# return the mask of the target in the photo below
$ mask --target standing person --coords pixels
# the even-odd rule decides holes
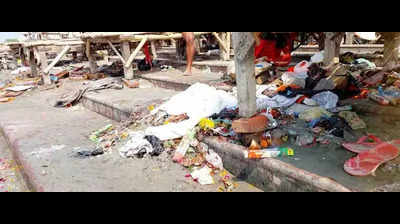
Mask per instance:
[[[191,75],[192,73],[192,65],[195,53],[195,45],[194,38],[195,40],[194,32],[182,32],[183,37],[186,43],[186,56],[187,64],[186,69],[184,73],[186,75]]]

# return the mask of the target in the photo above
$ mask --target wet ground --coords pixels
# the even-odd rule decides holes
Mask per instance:
[[[344,149],[340,144],[344,142],[353,142],[358,140],[362,136],[368,133],[373,134],[385,141],[389,141],[395,139],[400,139],[400,134],[399,130],[400,126],[400,122],[385,122],[381,115],[367,114],[369,115],[360,115],[360,118],[364,120],[367,125],[367,129],[353,131],[349,130],[345,132],[345,138],[330,138],[330,144],[318,144],[313,147],[301,147],[294,144],[294,139],[287,145],[295,150],[295,155],[292,157],[282,157],[277,159],[293,165],[297,167],[317,174],[323,176],[328,177],[349,188],[358,191],[374,191],[377,189],[388,191],[400,191],[400,157],[381,165],[376,171],[375,176],[371,175],[364,177],[358,177],[352,176],[346,173],[343,168],[344,162],[356,155],[356,154]],[[299,121],[299,127],[303,127],[301,123]],[[373,101],[370,106],[374,106]]]

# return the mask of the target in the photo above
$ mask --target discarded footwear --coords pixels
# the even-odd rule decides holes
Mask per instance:
[[[395,158],[399,155],[399,151],[400,141],[394,141],[395,144],[381,143],[374,147],[373,149],[359,153],[357,156],[350,159],[345,162],[344,166],[344,170],[351,175],[356,176],[366,176],[371,174],[374,175],[375,170],[382,164],[387,162]]]
[[[383,143],[383,141],[377,137],[373,135],[362,136],[356,143],[343,143],[342,146],[346,149],[352,152],[357,153],[361,153],[372,149],[382,143]],[[372,142],[370,141],[367,140],[372,140]]]

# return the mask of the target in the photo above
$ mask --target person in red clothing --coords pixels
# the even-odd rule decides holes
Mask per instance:
[[[266,60],[273,63],[275,65],[284,67],[290,64],[291,58],[292,44],[296,37],[296,33],[292,32],[293,33],[286,33],[264,32],[253,32],[256,41],[255,52],[255,59],[266,57]]]

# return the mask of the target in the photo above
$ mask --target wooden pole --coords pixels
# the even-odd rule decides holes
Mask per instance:
[[[129,42],[122,42],[121,44],[122,56],[126,61],[129,58],[130,54],[130,46]],[[134,75],[132,66],[127,66],[129,67],[124,66],[124,75],[125,79],[129,80],[133,79],[133,75]]]
[[[220,59],[226,61],[230,59],[230,48],[231,44],[230,37],[230,32],[224,32],[221,34],[221,38],[224,43],[224,47],[225,45],[227,49],[227,51],[223,50],[220,51]]]
[[[149,42],[151,43],[151,49],[154,60],[155,59],[158,57],[157,55],[155,43],[154,41]]]
[[[120,54],[113,44],[112,45],[111,41],[107,40],[108,43],[112,49],[117,55],[123,63],[124,65],[126,63],[124,59]]]
[[[236,73],[237,89],[239,109],[239,115],[242,117],[249,118],[255,115],[257,110],[256,105],[256,83],[254,75],[255,71],[254,58],[254,45],[255,41],[253,37],[251,32],[233,32],[232,35],[233,44],[235,55],[235,67]]]
[[[134,59],[138,53],[142,48],[146,42],[147,40],[147,38],[143,38],[145,39],[142,39],[138,46],[137,46],[135,50],[130,56],[126,62],[125,66],[126,68],[131,67],[131,65]]]
[[[50,65],[45,68],[43,72],[47,75],[50,70],[50,69],[54,67],[60,60],[71,48],[71,46],[66,46],[57,56],[52,62]]]
[[[211,33],[213,34],[219,44],[220,48],[223,48],[221,49],[227,53],[228,52],[229,52],[227,47],[225,45],[224,41],[220,38],[216,32]]]
[[[35,57],[33,49],[30,48],[28,49],[29,53],[29,64],[31,69],[31,73],[32,77],[36,77],[38,74],[37,65],[35,59]]]
[[[90,72],[93,73],[95,73],[97,69],[97,64],[91,53],[90,41],[89,38],[86,42],[86,55],[89,61]]]

